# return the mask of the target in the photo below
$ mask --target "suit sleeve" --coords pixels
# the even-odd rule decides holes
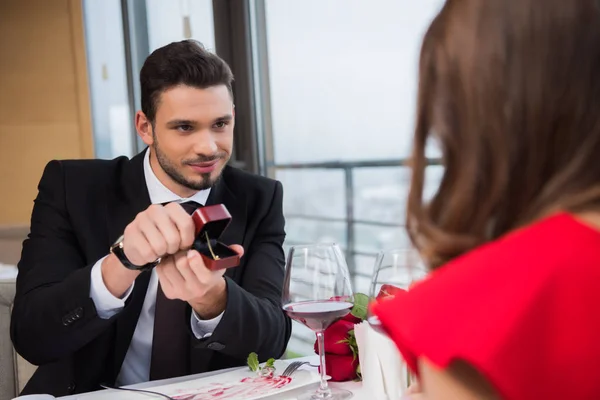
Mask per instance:
[[[31,220],[30,232],[23,244],[21,259],[18,265],[18,273],[15,298],[11,321],[11,337],[16,351],[32,364],[41,365],[63,358],[78,350],[100,334],[112,323],[113,319],[102,319],[98,317],[94,304],[90,296],[90,280],[93,263],[87,265],[81,252],[70,222],[66,206],[65,182],[62,164],[58,161],[51,161],[46,167],[38,187],[38,194],[34,202]]]
[[[228,295],[226,308],[221,321],[209,339],[196,341],[196,347],[201,348],[218,349],[219,352],[240,360],[245,360],[250,352],[256,352],[262,361],[271,357],[278,358],[283,355],[291,334],[291,321],[283,311],[281,305],[281,297],[285,266],[285,259],[282,245],[285,238],[283,209],[282,211],[283,191],[280,181],[275,186],[270,208],[258,228],[245,257],[248,257],[241,285],[226,277]]]

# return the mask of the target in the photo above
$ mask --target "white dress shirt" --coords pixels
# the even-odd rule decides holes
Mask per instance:
[[[139,318],[130,344],[119,374],[116,381],[116,385],[121,386],[145,382],[149,380],[156,297],[158,285],[158,278],[155,270],[152,270],[148,288]],[[101,271],[101,264],[105,257],[96,262],[91,271],[91,277],[90,296],[94,302],[99,318],[107,319],[113,316],[124,308],[125,301],[130,295],[134,285],[129,288],[122,298],[117,298],[110,293],[103,282]],[[147,149],[144,160],[144,176],[152,205],[179,200],[191,200],[203,205],[205,204],[211,189],[200,191],[188,199],[183,199],[169,190],[161,183],[152,170],[149,159],[149,151]],[[194,334],[198,339],[210,336],[222,318],[223,313],[211,320],[202,320],[193,312],[191,318],[191,328]]]

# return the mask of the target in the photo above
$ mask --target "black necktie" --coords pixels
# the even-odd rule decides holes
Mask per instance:
[[[189,314],[187,312],[187,303],[180,300],[171,300],[166,298],[159,283],[157,291],[151,359],[149,380],[165,379],[189,374],[190,358]],[[187,201],[179,204],[190,214],[203,205],[193,201]]]
[[[197,209],[204,206],[194,201],[190,201],[192,200],[188,201],[182,202],[179,203],[190,215]]]

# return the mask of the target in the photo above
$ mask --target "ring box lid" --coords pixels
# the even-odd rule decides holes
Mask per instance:
[[[205,240],[206,234],[207,232],[210,239],[219,239],[231,221],[232,217],[226,207],[222,204],[218,204],[197,208],[192,214],[195,226],[195,235]]]
[[[218,240],[231,222],[232,216],[223,204],[217,204],[198,208],[191,214],[195,225],[195,232],[196,238],[193,247],[200,253],[204,260],[206,267],[212,270],[227,268],[238,266],[240,259],[239,254]],[[207,237],[207,233],[210,240],[210,246],[208,246]],[[214,253],[218,258],[212,258]]]

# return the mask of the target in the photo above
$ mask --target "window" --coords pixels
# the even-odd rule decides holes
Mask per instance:
[[[95,152],[97,158],[112,158],[124,155],[130,157],[146,146],[137,137],[133,123],[135,113],[139,108],[139,71],[145,58],[154,50],[171,42],[191,38],[202,42],[208,50],[214,50],[215,44],[212,4],[212,0],[181,0],[177,1],[147,0],[143,2],[137,2],[114,0],[84,0],[84,16],[89,80],[90,86]],[[127,26],[123,26],[123,9],[127,10]]]
[[[410,246],[404,227],[405,199],[408,193],[409,171],[401,164],[410,152],[414,121],[419,52],[422,38],[433,17],[443,4],[442,0],[411,1],[385,0],[364,1],[358,0],[313,0],[291,1],[265,0],[267,62],[273,151],[266,163],[275,169],[275,177],[284,184],[287,240],[286,247],[300,242],[335,241],[345,249],[355,291],[367,292],[377,251]],[[292,353],[311,354],[314,334],[298,324],[294,324],[293,338],[288,347]],[[433,173],[428,185],[434,189],[440,174]]]
[[[212,0],[178,0],[174,1],[154,0],[146,0],[147,19],[148,31],[148,37],[150,52],[169,43],[186,39],[194,39],[200,41],[209,50],[214,51],[215,47],[215,39],[213,17]]]
[[[133,156],[134,135],[128,96],[124,42],[122,23],[121,4],[119,0],[109,0],[101,1],[87,0],[83,2],[88,70],[92,111],[92,119],[95,151],[96,157],[108,159],[122,155]]]

